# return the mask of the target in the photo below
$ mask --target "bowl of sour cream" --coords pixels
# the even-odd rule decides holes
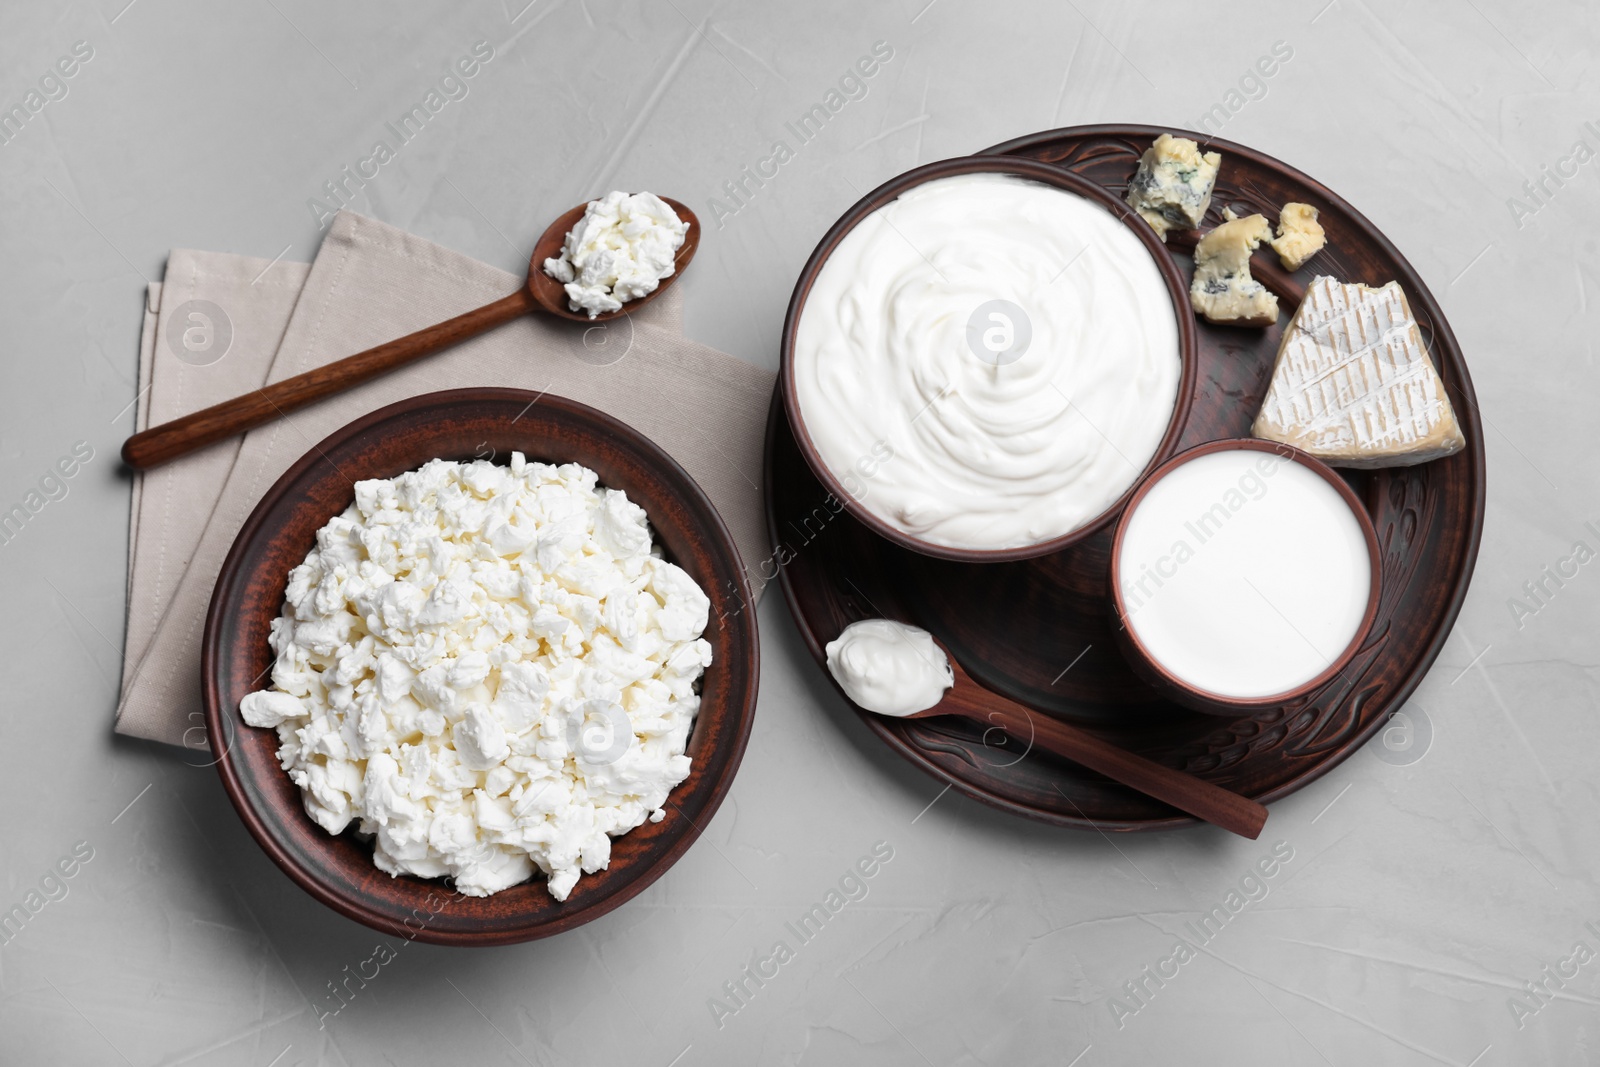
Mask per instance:
[[[1306,453],[1281,443],[1245,439],[1213,441],[1189,450],[1166,463],[1142,483],[1126,507],[1114,537],[1111,558],[1113,602],[1121,624],[1115,637],[1133,670],[1170,699],[1203,712],[1237,717],[1292,703],[1334,681],[1349,666],[1369,634],[1377,613],[1381,584],[1379,545],[1372,523],[1359,498],[1333,469]]]
[[[802,453],[822,483],[856,519],[892,542],[927,555],[972,562],[1007,561],[1049,554],[1084,539],[1116,518],[1142,477],[1174,453],[1192,401],[1196,335],[1185,281],[1151,229],[1112,194],[1079,176],[1034,160],[969,157],[929,164],[890,180],[857,203],[826,234],[799,276],[784,325],[780,379],[786,413]]]

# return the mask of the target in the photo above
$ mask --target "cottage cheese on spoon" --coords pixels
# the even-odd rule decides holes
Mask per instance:
[[[247,725],[278,730],[282,765],[303,792],[307,814],[332,835],[351,826],[374,838],[374,862],[387,873],[452,878],[462,894],[484,897],[545,871],[552,896],[564,901],[581,874],[607,867],[611,838],[662,816],[668,793],[690,773],[686,742],[700,703],[696,685],[712,656],[703,637],[710,601],[689,574],[658,556],[643,510],[582,465],[531,463],[514,453],[509,466],[436,460],[393,479],[357,482],[353,505],[318,531],[316,547],[290,575],[283,613],[272,625],[273,689],[246,695],[239,708]]]
[[[592,318],[603,312],[618,311],[624,303],[654,292],[661,280],[673,274],[675,256],[688,231],[688,224],[681,221],[671,206],[651,192],[632,194],[616,191],[589,203],[579,223],[568,233],[560,257],[545,259],[544,271],[563,284],[573,311],[586,311]]]

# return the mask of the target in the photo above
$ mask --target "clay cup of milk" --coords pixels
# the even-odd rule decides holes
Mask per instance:
[[[1334,470],[1303,451],[1275,442],[1243,439],[1214,441],[1189,450],[1159,467],[1137,488],[1118,524],[1111,557],[1113,599],[1119,620],[1117,642],[1134,671],[1172,701],[1206,713],[1237,717],[1295,702],[1336,680],[1347,668],[1372,629],[1380,593],[1379,549],[1372,522],[1357,496]]]

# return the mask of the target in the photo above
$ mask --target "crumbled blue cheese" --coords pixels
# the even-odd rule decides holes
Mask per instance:
[[[1208,322],[1220,325],[1264,327],[1276,323],[1278,314],[1277,298],[1250,274],[1250,257],[1254,249],[1271,238],[1271,226],[1265,217],[1258,214],[1225,222],[1208,233],[1199,241],[1194,254],[1195,269],[1191,287],[1191,302],[1196,312]]]
[[[1325,231],[1318,221],[1318,210],[1309,204],[1289,202],[1281,209],[1277,237],[1270,244],[1277,253],[1285,270],[1298,271],[1310,259],[1326,245]]]
[[[1164,241],[1169,230],[1198,228],[1209,206],[1221,159],[1217,152],[1201,153],[1195,141],[1163,133],[1142,155],[1138,169],[1128,187],[1126,199],[1128,204],[1144,218]]]

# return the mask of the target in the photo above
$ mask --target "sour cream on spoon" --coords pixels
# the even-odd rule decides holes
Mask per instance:
[[[854,622],[826,647],[828,669],[853,702],[874,713],[898,717],[911,715],[937,705],[955,682],[948,658],[926,630],[890,620],[877,619]]]

